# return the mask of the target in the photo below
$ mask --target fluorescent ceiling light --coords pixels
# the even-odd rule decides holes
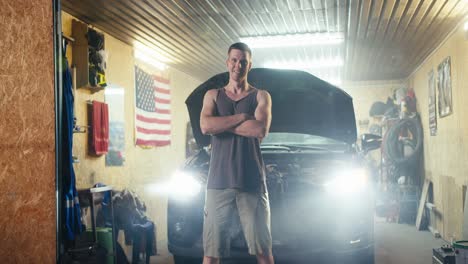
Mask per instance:
[[[468,21],[464,23],[464,30],[467,31],[468,31]]]
[[[150,65],[160,70],[164,70],[168,67],[167,66],[166,64],[155,59],[139,50],[135,50],[135,52],[134,54],[136,59],[141,60],[141,61]]]
[[[325,59],[310,61],[273,61],[265,63],[264,67],[268,68],[285,69],[295,69],[299,70],[308,69],[322,68],[339,67],[343,67],[344,63],[343,59],[339,57]]]
[[[161,70],[165,70],[167,67],[166,63],[171,61],[168,58],[162,54],[162,52],[144,45],[142,43],[138,42],[134,42],[134,54],[135,58],[156,68],[157,69]]]
[[[338,68],[344,65],[343,59],[338,57],[331,59],[327,59],[312,61],[285,61],[281,62],[277,61],[273,61],[265,63],[263,67],[269,68],[280,69],[299,70],[311,73],[317,77],[337,86],[341,85],[342,81],[338,74],[321,74],[320,70],[324,68]]]
[[[297,34],[275,35],[252,37],[248,37],[240,38],[240,41],[246,43],[249,47],[254,48],[265,48],[280,47],[297,46],[320,45],[336,45],[340,44],[344,42],[344,37],[342,33],[305,33],[303,34]]]
[[[165,52],[159,49],[155,48],[151,48],[139,42],[135,41],[134,44],[134,48],[135,50],[145,54],[148,56],[150,56],[157,60],[161,62],[167,63],[171,61],[168,57],[167,57]]]

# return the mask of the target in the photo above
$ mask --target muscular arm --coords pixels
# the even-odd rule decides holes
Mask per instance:
[[[201,130],[204,135],[211,135],[221,133],[229,130],[229,129],[234,127],[249,119],[249,116],[245,114],[237,114],[229,116],[215,116],[215,98],[217,94],[217,90],[208,90],[204,97],[203,104],[200,119],[200,124]]]
[[[259,90],[257,97],[258,103],[257,107],[255,111],[255,120],[247,120],[236,126],[228,130],[233,133],[241,136],[252,137],[263,139],[268,133],[270,127],[271,121],[271,97],[268,92],[263,90]]]

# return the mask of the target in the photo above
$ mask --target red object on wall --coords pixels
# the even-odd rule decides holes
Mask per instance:
[[[91,124],[92,132],[91,149],[93,154],[100,155],[106,154],[108,152],[109,142],[109,117],[108,106],[106,103],[95,101],[93,101],[92,108],[92,120]]]

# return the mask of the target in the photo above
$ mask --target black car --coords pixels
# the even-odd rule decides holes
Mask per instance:
[[[258,88],[268,90],[272,98],[272,121],[269,135],[260,143],[267,174],[267,183],[270,199],[273,246],[273,253],[277,262],[332,263],[337,261],[341,263],[374,263],[373,221],[374,209],[370,180],[361,152],[379,147],[378,138],[364,139],[359,152],[356,146],[356,124],[352,98],[342,90],[306,72],[289,70],[252,69],[249,74],[249,83]],[[202,232],[205,189],[210,157],[209,149],[210,137],[201,133],[199,121],[203,98],[207,90],[222,87],[228,82],[228,72],[213,77],[195,89],[186,101],[195,140],[200,148],[197,154],[189,158],[184,167],[173,179],[177,192],[169,198],[167,215],[169,251],[174,255],[175,263],[200,263],[203,255]],[[231,257],[243,264],[249,257],[240,224],[232,226]]]

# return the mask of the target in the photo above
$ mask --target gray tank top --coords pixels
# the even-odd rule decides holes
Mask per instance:
[[[213,135],[211,141],[212,146],[211,151],[211,157],[207,188],[210,189],[217,189],[236,188],[247,191],[266,192],[265,172],[264,165],[260,149],[260,144],[258,138],[250,138],[233,134],[229,132],[225,132],[219,134]],[[246,113],[253,116],[257,105],[257,96],[258,90],[256,89],[245,97],[237,101],[233,100],[227,96],[224,88],[218,89],[216,104],[217,116],[225,116],[242,113]]]

